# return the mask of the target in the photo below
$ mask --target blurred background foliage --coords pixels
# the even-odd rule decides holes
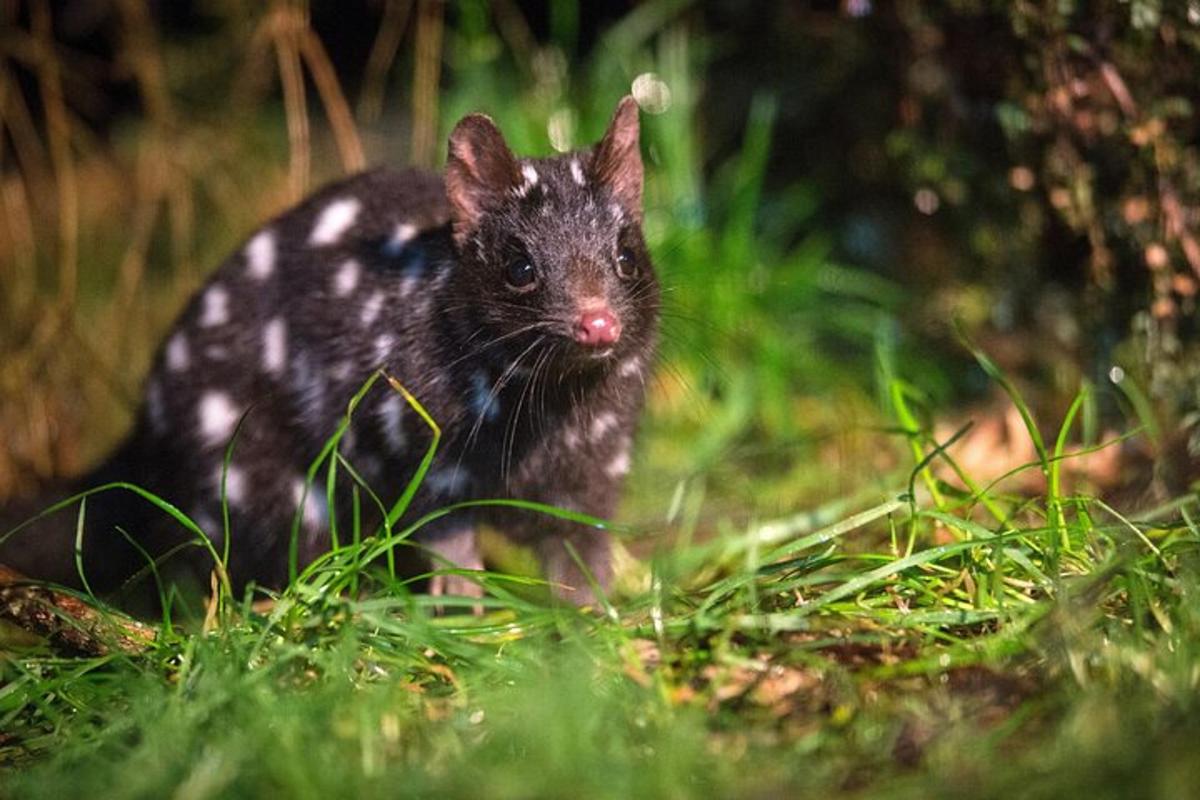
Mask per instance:
[[[254,227],[328,179],[374,164],[441,164],[446,133],[461,114],[481,109],[495,116],[517,152],[544,153],[585,145],[599,135],[617,97],[632,91],[642,105],[648,172],[646,232],[668,287],[664,352],[632,505],[657,515],[691,478],[715,491],[709,507],[740,514],[774,512],[884,481],[907,469],[904,436],[931,436],[933,413],[988,406],[989,382],[959,338],[963,331],[1021,383],[1048,425],[1059,418],[1082,382],[1099,387],[1085,439],[1132,421],[1159,435],[1186,423],[1197,405],[1195,303],[1200,267],[1196,73],[1200,4],[1197,0],[928,0],[744,3],[727,0],[651,0],[614,3],[398,0],[271,0],[0,0],[0,393],[0,499],[86,467],[127,427],[152,350],[190,292]],[[914,408],[898,412],[892,390],[902,378]]]

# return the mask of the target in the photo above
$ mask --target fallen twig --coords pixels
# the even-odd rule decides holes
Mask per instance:
[[[157,638],[157,629],[112,611],[99,609],[75,596],[37,583],[4,565],[0,565],[0,619],[32,633],[45,637],[54,648],[75,654],[104,655],[119,652],[133,655],[145,652]]]

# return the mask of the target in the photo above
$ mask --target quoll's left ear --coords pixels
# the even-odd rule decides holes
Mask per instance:
[[[642,216],[643,165],[640,152],[638,105],[632,96],[625,96],[618,104],[606,133],[594,149],[590,165],[591,176],[597,182],[608,186],[626,211],[640,221]]]
[[[502,135],[490,118],[482,114],[470,114],[462,119],[451,132],[445,178],[447,197],[451,205],[452,226],[455,239],[460,246],[478,225],[484,214],[500,202],[506,192],[518,184],[520,177],[517,161],[509,149]]]

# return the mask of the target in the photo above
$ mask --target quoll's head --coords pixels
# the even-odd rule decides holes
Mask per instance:
[[[638,108],[632,97],[625,97],[618,105],[605,135],[593,148],[550,158],[517,159],[489,117],[474,113],[461,120],[451,134],[445,182],[451,207],[453,238],[462,268],[454,279],[457,290],[479,300],[477,324],[486,328],[487,342],[502,342],[506,352],[524,353],[527,364],[544,355],[587,370],[610,368],[654,347],[660,293],[641,230],[643,166],[640,154]]]

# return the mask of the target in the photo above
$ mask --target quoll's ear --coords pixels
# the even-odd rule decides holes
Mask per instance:
[[[520,179],[518,166],[501,133],[489,117],[482,114],[472,114],[465,117],[456,125],[449,138],[449,151],[445,180],[447,195],[451,205],[452,226],[456,242],[461,244],[478,225],[481,216],[501,198],[505,192],[517,185]]]
[[[640,221],[642,216],[643,165],[640,152],[638,105],[632,96],[625,96],[618,104],[607,131],[595,148],[590,164],[591,175],[594,180],[609,187],[627,212]]]

